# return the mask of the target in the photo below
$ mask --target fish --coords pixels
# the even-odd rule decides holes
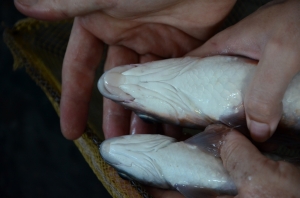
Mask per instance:
[[[99,80],[97,84],[98,88],[102,95],[132,110],[140,116],[165,123],[169,123],[192,128],[204,128],[210,124],[221,123],[233,127],[245,125],[245,115],[243,102],[246,90],[256,70],[257,62],[251,59],[237,56],[224,56],[220,55],[202,58],[194,57],[175,58],[141,64],[134,64],[116,67],[104,73]],[[298,73],[292,80],[289,85],[282,101],[283,105],[283,111],[279,126],[292,131],[299,131],[300,127],[300,76]]]
[[[242,57],[230,56],[212,56],[207,58],[189,57],[177,58],[151,62],[143,64],[135,64],[116,67],[105,72],[99,80],[97,86],[102,95],[116,102],[133,111],[141,117],[165,123],[175,124],[181,126],[202,129],[212,124],[219,123],[223,124],[218,130],[218,134],[225,125],[230,128],[246,127],[245,115],[243,102],[247,88],[256,71],[257,61]],[[104,141],[99,148],[100,153],[104,160],[115,168],[123,178],[136,180],[148,185],[164,188],[176,189],[187,197],[197,197],[201,195],[237,195],[237,190],[232,180],[222,166],[222,162],[217,153],[218,142],[205,131],[185,141],[178,142],[173,138],[155,134],[131,135],[113,138]],[[300,77],[298,73],[290,82],[283,99],[283,112],[278,128],[291,132],[277,138],[273,135],[271,143],[283,143],[299,150],[300,106]],[[273,159],[283,159],[277,156]]]
[[[237,188],[227,171],[223,167],[222,162],[219,156],[219,148],[222,143],[220,140],[221,136],[230,131],[231,129],[220,125],[208,127],[206,131],[194,136],[187,140],[178,142],[174,138],[157,134],[140,134],[128,135],[111,138],[106,140],[100,145],[99,150],[102,157],[106,162],[116,169],[121,177],[130,180],[134,180],[146,185],[167,189],[172,189],[177,190],[186,197],[192,198],[202,196],[233,195],[237,195]],[[217,129],[218,133],[212,133]]]

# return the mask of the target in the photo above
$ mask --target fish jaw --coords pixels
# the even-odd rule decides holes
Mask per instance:
[[[187,144],[184,142],[175,142],[175,139],[166,136],[145,134],[135,135],[131,135],[118,137],[106,140],[100,145],[100,152],[103,158],[118,171],[132,179],[136,180],[144,184],[167,189],[173,188],[174,189],[182,189],[186,187],[190,189],[209,189],[215,192],[221,192],[227,194],[236,194],[236,189],[235,185],[224,168],[220,159],[213,156],[205,152],[194,145]]]
[[[125,80],[124,77],[122,77],[121,73],[125,71],[135,67],[134,65],[126,65],[128,66],[116,67],[104,73],[99,80],[97,84],[98,89],[103,96],[112,100],[116,102],[129,102],[133,100],[134,100],[134,98],[127,94],[119,88],[120,84]]]
[[[147,155],[147,153],[155,152],[161,148],[166,146],[176,141],[175,139],[170,137],[159,135],[149,135],[145,134],[143,135],[137,134],[135,135],[130,135],[112,138],[104,141],[99,147],[100,153],[104,160],[118,171],[118,173],[126,177],[127,178],[139,181],[144,181],[144,184],[155,186],[159,185],[162,189],[163,188],[167,189],[172,188],[162,175],[159,165],[155,161],[155,160]]]
[[[244,110],[243,105],[243,98],[246,86],[255,70],[254,63],[247,59],[227,56],[216,56],[207,58],[189,57],[152,62],[141,65],[129,66],[125,66],[127,69],[120,67],[106,72],[101,78],[98,83],[101,92],[105,97],[109,98],[138,113],[147,115],[156,118],[160,121],[190,127],[203,127],[216,122],[228,115],[237,114]]]

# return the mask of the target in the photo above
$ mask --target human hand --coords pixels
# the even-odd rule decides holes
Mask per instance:
[[[244,136],[236,130],[233,130],[222,137],[223,145],[221,146],[220,153],[225,169],[227,170],[234,181],[238,189],[238,193],[237,197],[299,197],[300,168],[284,161],[274,161],[262,155],[254,145]]]
[[[146,1],[118,1],[114,0],[106,1],[101,0],[75,1],[25,0],[15,0],[15,5],[22,13],[35,18],[49,20],[55,20],[75,17],[73,27],[64,60],[62,76],[62,91],[60,107],[61,127],[64,136],[69,139],[75,139],[81,136],[86,126],[87,117],[92,85],[94,81],[94,73],[100,61],[103,48],[103,42],[110,45],[105,69],[120,65],[138,63],[172,57],[179,57],[199,46],[213,34],[220,23],[233,7],[235,0],[212,1],[204,0],[188,0]],[[106,99],[104,100],[103,129],[106,138],[131,133],[150,133],[157,130],[156,126],[146,125],[128,111]],[[176,134],[176,130],[172,128],[172,132]]]
[[[254,59],[259,60],[257,71],[248,88],[245,97],[244,102],[247,124],[252,137],[255,141],[262,142],[271,137],[275,130],[282,115],[282,100],[287,87],[294,75],[299,72],[300,66],[300,58],[299,54],[300,50],[300,23],[299,19],[300,15],[300,0],[288,0],[286,1],[274,1],[264,6],[251,15],[238,23],[219,33],[206,42],[204,45],[190,53],[191,56],[207,56],[219,54],[236,55],[245,56]]]
[[[211,133],[209,140],[212,144],[217,145],[218,150],[223,163],[224,168],[226,169],[236,185],[238,193],[235,197],[299,197],[300,168],[299,167],[284,161],[275,161],[266,157],[243,135],[235,129],[230,129],[227,127],[220,127],[220,125],[211,125],[205,129],[206,133]],[[183,197],[179,192],[154,188],[146,188],[153,197]],[[214,197],[213,192],[210,192],[213,194],[206,194],[210,197]],[[233,197],[231,196],[216,196],[219,197]],[[198,195],[192,194],[196,197]]]

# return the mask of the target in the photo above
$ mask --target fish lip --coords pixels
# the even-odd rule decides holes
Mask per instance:
[[[104,78],[108,71],[104,73],[103,73],[99,80],[98,79],[97,85],[98,89],[103,96],[114,101],[119,102],[125,102],[124,100],[120,99],[120,97],[116,95],[110,93],[105,86]]]
[[[122,90],[117,86],[114,88],[119,88],[117,89],[121,92],[117,94],[108,89],[111,85],[107,82],[105,81],[108,79],[105,79],[108,74],[114,74],[114,73],[118,74],[122,76],[122,73],[139,66],[134,64],[132,65],[127,65],[115,67],[103,73],[99,80],[98,79],[97,85],[98,89],[103,96],[116,102],[123,103],[130,103],[136,99],[132,97],[128,94]],[[131,97],[124,97],[124,95],[128,95]]]
[[[103,147],[106,146],[108,146],[106,145],[111,143],[107,142],[102,142],[99,147],[99,151],[101,152],[99,152],[103,160],[108,164],[115,167],[116,166],[121,165],[120,161],[119,163],[113,163],[109,161],[106,160],[105,157],[103,153]]]
[[[106,150],[106,153],[109,153],[110,150],[110,148],[111,140],[115,139],[114,138],[110,138],[110,139],[108,139],[101,143],[99,147],[99,152],[103,160],[108,164],[112,166],[116,169],[119,170],[118,167],[130,167],[133,165],[131,164],[125,164],[121,162],[113,162],[105,159],[109,157],[106,157],[104,153],[105,153]],[[109,149],[105,149],[103,148],[104,146],[109,147]],[[116,138],[120,138],[118,137],[114,137]],[[109,155],[111,154],[108,154],[108,156]]]

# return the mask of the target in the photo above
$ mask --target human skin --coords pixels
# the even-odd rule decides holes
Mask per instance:
[[[233,179],[238,189],[238,195],[234,196],[234,197],[247,197],[251,198],[256,197],[262,198],[267,197],[281,198],[282,197],[299,197],[300,168],[299,167],[284,161],[274,161],[264,156],[244,135],[233,129],[229,130],[225,126],[223,129],[216,125],[210,125],[210,133],[215,133],[215,145],[220,145],[219,150],[222,161],[225,168]],[[181,194],[175,191],[170,191],[152,188],[148,190],[155,198],[176,198],[184,197]],[[217,196],[220,197],[233,197],[233,196]]]
[[[258,142],[263,142],[272,136],[282,115],[282,100],[288,85],[294,76],[299,72],[300,66],[300,11],[300,0],[292,0],[288,1],[274,1],[264,6],[243,20],[231,27],[219,33],[207,41],[204,45],[187,55],[194,56],[209,56],[218,54],[229,55],[238,55],[248,57],[259,61],[256,72],[247,90],[244,101],[247,123],[252,139]]]
[[[215,27],[227,14],[235,1],[223,1],[222,5],[210,0],[214,9],[209,9],[211,4],[204,1],[172,1],[167,5],[154,6],[154,10],[150,11],[151,6],[145,6],[140,13],[133,12],[133,16],[130,16],[130,4],[122,5],[115,1],[91,1],[90,8],[84,8],[88,1],[84,1],[84,5],[79,1],[75,4],[68,3],[69,1],[40,1],[34,5],[25,5],[15,1],[16,7],[23,13],[36,18],[51,20],[62,19],[80,15],[75,20],[63,67],[63,88],[61,104],[61,125],[63,133],[68,139],[76,139],[84,132],[87,116],[87,112],[95,70],[100,60],[104,42],[110,45],[105,69],[119,65],[139,63],[173,57],[180,57],[201,45],[214,33]],[[245,105],[248,125],[253,139],[263,141],[271,136],[277,124],[281,114],[281,99],[288,83],[299,69],[298,45],[299,39],[298,19],[299,1],[282,1],[259,10],[239,23],[221,32],[209,40],[201,47],[189,54],[193,56],[205,56],[217,54],[242,55],[259,61],[257,73],[249,87],[245,100]],[[240,197],[280,197],[297,196],[297,187],[299,183],[299,168],[285,162],[273,162],[262,156],[252,144],[240,134],[235,131],[226,136],[224,143],[220,151],[224,166],[229,172],[237,184]],[[128,111],[105,99],[104,104],[103,128],[106,138],[131,133],[152,133],[158,129],[147,126]],[[178,192],[153,189],[149,191],[156,197],[181,196]],[[256,126],[251,123],[254,121],[267,125]],[[166,129],[166,134],[173,136],[170,131]],[[136,4],[133,11],[139,10]],[[183,12],[189,16],[177,14]],[[184,25],[188,19],[190,25]],[[141,32],[149,34],[137,34]]]
[[[184,1],[172,0],[161,2],[151,1],[151,4],[141,2],[132,6],[132,1],[125,2],[92,0],[83,3],[79,0],[75,3],[70,1],[46,1],[40,0],[35,4],[30,5],[27,1],[16,1],[16,7],[23,13],[36,18],[52,20],[66,18],[81,15],[75,19],[74,26],[65,59],[63,69],[61,112],[61,125],[62,131],[66,138],[73,139],[80,137],[84,130],[86,123],[94,71],[99,60],[103,45],[102,41],[111,45],[113,49],[109,50],[108,59],[115,60],[106,63],[106,69],[118,65],[142,62],[180,56],[199,46],[213,34],[216,26],[227,14],[235,2],[231,1]],[[282,98],[288,84],[293,77],[299,70],[299,44],[299,32],[298,18],[299,0],[290,0],[288,1],[274,1],[237,24],[221,32],[208,41],[204,45],[188,55],[205,56],[217,54],[242,55],[259,61],[258,69],[247,91],[244,102],[248,127],[254,140],[263,142],[273,135],[282,113]],[[150,133],[157,130],[157,126],[153,127],[144,124],[135,116],[124,110],[116,104],[104,100],[103,130],[106,138],[131,133]],[[171,127],[175,134],[180,130]],[[84,78],[88,78],[85,83],[81,83]],[[143,35],[139,32],[148,32]],[[79,94],[78,87],[82,90]],[[101,27],[96,26],[101,23]],[[163,48],[160,43],[164,43]]]
[[[61,128],[65,137],[69,139],[75,139],[81,136],[86,126],[87,117],[92,85],[94,81],[94,73],[100,61],[104,43],[110,45],[105,69],[111,68],[118,65],[137,63],[173,57],[180,57],[201,45],[216,32],[217,27],[230,11],[236,0],[188,0],[150,1],[125,1],[106,1],[102,0],[76,1],[20,0],[15,2],[16,7],[23,13],[34,18],[49,20],[55,20],[75,17],[73,28],[63,63],[62,80],[62,93],[60,106]],[[152,133],[157,130],[157,126],[147,125],[122,107],[105,99],[103,112],[103,130],[106,138],[132,133]],[[164,126],[167,135],[175,135],[179,138],[180,130],[170,126]]]

